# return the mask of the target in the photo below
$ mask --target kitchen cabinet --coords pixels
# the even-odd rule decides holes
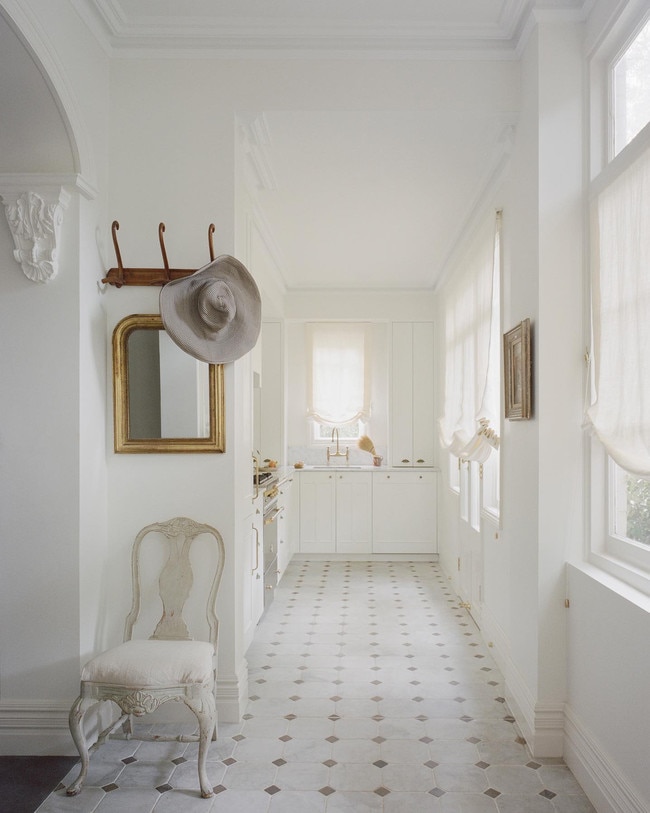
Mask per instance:
[[[264,573],[262,499],[261,495],[252,502],[250,512],[245,519],[242,525],[243,570],[242,575],[243,582],[242,587],[244,642],[244,649],[251,643],[256,626],[264,610]]]
[[[437,552],[437,473],[420,471],[373,472],[372,547],[372,551],[379,554],[422,553],[430,554]]]
[[[279,486],[278,505],[280,512],[277,519],[277,538],[278,542],[277,561],[278,580],[280,580],[295,551],[295,539],[293,517],[296,511],[292,509],[293,483],[293,475],[281,481]]]
[[[336,553],[371,553],[372,539],[372,474],[368,472],[335,472],[335,504]]]
[[[335,553],[335,487],[334,472],[323,472],[303,471],[300,475],[300,553]]]
[[[432,322],[395,322],[392,326],[391,351],[390,445],[391,451],[391,465],[401,467],[431,467],[434,463],[435,437],[434,402],[434,373],[433,354],[434,330]]]
[[[330,472],[303,471],[300,475],[300,552],[305,553],[370,553],[372,528],[372,472],[346,472],[334,470]]]

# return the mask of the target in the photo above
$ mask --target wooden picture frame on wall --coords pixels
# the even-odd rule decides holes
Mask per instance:
[[[511,420],[526,420],[531,418],[531,383],[532,375],[530,335],[530,319],[526,318],[503,336],[504,362],[505,418]]]

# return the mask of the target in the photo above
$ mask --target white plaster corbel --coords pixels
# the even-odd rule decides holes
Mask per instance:
[[[15,190],[9,191],[0,189],[0,193],[15,246],[14,257],[21,266],[24,273],[30,280],[38,282],[47,282],[55,278],[58,272],[58,245],[63,214],[70,200],[70,194],[61,186],[54,187],[42,187],[31,190]]]

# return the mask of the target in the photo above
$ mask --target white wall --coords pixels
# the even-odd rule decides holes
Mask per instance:
[[[0,186],[17,173],[30,173],[36,184],[55,177],[72,193],[60,233],[58,277],[46,284],[29,281],[12,256],[12,239],[5,219],[0,224],[0,323],[5,351],[0,365],[3,384],[0,394],[3,423],[0,470],[1,600],[4,619],[0,642],[0,753],[52,753],[70,745],[66,714],[78,682],[80,656],[93,638],[98,612],[97,594],[106,540],[104,366],[103,320],[96,283],[100,267],[94,232],[102,214],[91,187],[106,178],[107,62],[73,10],[39,0],[28,3],[0,2],[0,94],[5,112],[11,109],[0,150]],[[62,71],[65,61],[78,71]]]
[[[650,653],[647,645],[650,635],[650,599],[620,585],[594,568],[569,566],[568,583],[571,605],[568,616],[569,656],[568,664],[569,680],[565,758],[572,770],[589,794],[600,813],[617,813],[622,810],[640,813],[650,809],[650,783],[647,734],[650,729],[650,707],[647,702],[650,673]]]

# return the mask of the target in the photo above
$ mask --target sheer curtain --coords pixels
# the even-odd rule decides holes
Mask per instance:
[[[603,190],[597,197],[597,230],[592,289],[593,338],[594,342],[593,401],[587,412],[588,422],[615,462],[628,471],[643,476],[650,475],[650,149],[647,149],[634,163]]]
[[[495,219],[489,218],[478,231],[455,279],[451,282],[445,298],[445,383],[444,414],[440,422],[441,443],[455,456],[485,463],[493,448],[498,448],[499,440],[498,434],[500,407],[500,237],[501,212],[497,212]]]
[[[311,323],[306,326],[308,342],[308,415],[318,422],[328,425],[340,425],[352,423],[358,420],[368,420],[370,409],[370,362],[368,325],[356,323]]]

